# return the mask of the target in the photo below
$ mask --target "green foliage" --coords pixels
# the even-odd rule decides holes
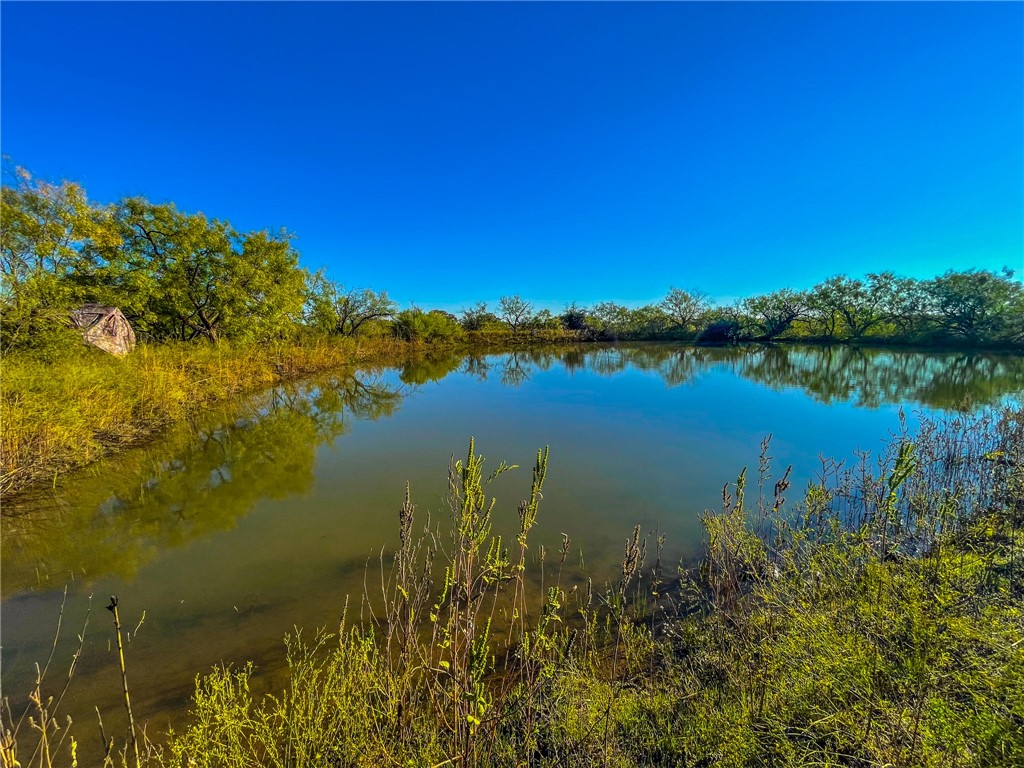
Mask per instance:
[[[485,302],[479,302],[469,308],[462,311],[462,317],[460,321],[463,328],[468,331],[480,331],[502,327],[502,321],[498,316],[487,310],[487,306]]]
[[[659,306],[673,327],[685,332],[698,327],[706,315],[713,307],[713,303],[709,296],[699,291],[686,291],[673,286]]]
[[[841,276],[833,277],[817,286],[809,293],[808,306],[814,333],[827,338],[873,339],[895,338],[903,340],[969,344],[990,343],[1019,344],[1024,336],[1024,288],[1009,269],[1000,274],[986,271],[968,270],[961,272],[950,271],[932,280],[924,281],[898,277],[890,272],[870,274],[866,280],[856,280]]]
[[[788,331],[796,320],[807,317],[809,313],[808,298],[807,294],[787,289],[744,299],[740,305],[743,312],[752,319],[753,336],[759,340],[773,340]]]
[[[843,331],[852,338],[861,338],[872,328],[885,321],[886,317],[882,310],[882,305],[886,295],[877,283],[884,278],[879,275],[870,275],[867,282],[842,276],[833,277],[814,287],[809,294],[808,303],[811,314],[817,323],[822,334],[828,338],[834,337]]]
[[[312,277],[307,298],[306,321],[308,325],[323,332],[347,336],[351,336],[372,329],[375,323],[392,318],[397,310],[397,306],[388,296],[386,292],[379,293],[369,289],[347,291],[325,278],[319,271]]]
[[[87,301],[120,307],[143,341],[261,341],[313,334],[380,336],[390,333],[407,340],[448,342],[460,336],[450,323],[413,307],[402,313],[386,293],[368,289],[350,290],[301,268],[287,233],[236,232],[228,222],[179,211],[172,203],[156,204],[142,198],[125,198],[108,207],[89,203],[81,186],[67,181],[55,184],[33,179],[25,169],[14,169],[3,191],[0,239],[0,349],[30,351],[42,360],[55,360],[73,352],[78,334],[68,329],[68,312]],[[662,302],[633,309],[607,300],[588,308],[572,304],[557,318],[517,295],[502,297],[495,314],[482,301],[463,311],[457,322],[477,343],[517,343],[523,340],[696,339],[707,343],[804,338],[1017,346],[1024,344],[1024,290],[1009,269],[1000,274],[970,269],[923,281],[883,272],[862,279],[834,276],[805,293],[785,289],[743,299],[736,308],[717,307],[705,293],[671,287]]]
[[[530,320],[529,327],[535,331],[541,331],[549,333],[556,333],[561,330],[561,323],[559,319],[553,315],[551,311],[547,309],[543,309],[536,312]]]
[[[1019,342],[1024,341],[1024,286],[1018,281],[1013,280],[1013,272],[1006,269],[1002,275],[987,271],[969,270],[965,272],[949,272],[929,282],[925,289],[934,303],[937,327],[940,333],[959,339],[975,342],[987,339],[995,339]]]
[[[173,204],[156,205],[138,197],[118,202],[112,215],[120,237],[118,245],[90,245],[99,268],[79,278],[98,300],[119,306],[144,335],[154,339],[261,340],[284,336],[300,317],[306,290],[306,277],[286,234],[272,235],[266,232],[236,233],[228,223],[178,211]]]
[[[580,307],[575,302],[567,306],[559,318],[563,328],[570,331],[582,331],[588,329],[587,320],[587,312],[585,308]]]
[[[595,305],[591,311],[590,318],[593,325],[603,337],[614,339],[628,332],[630,324],[630,312],[628,308],[613,302],[602,302]]]
[[[697,338],[698,342],[711,344],[734,343],[743,340],[743,330],[741,322],[736,318],[717,313],[704,329],[702,329]]]
[[[672,321],[665,311],[662,305],[645,305],[630,311],[630,331],[634,338],[656,338],[666,333]]]
[[[452,315],[438,310],[426,312],[417,308],[400,312],[396,315],[393,327],[394,333],[398,338],[408,341],[449,342],[459,339],[463,333],[462,327]]]
[[[92,207],[80,185],[67,181],[55,184],[36,179],[24,168],[16,168],[11,172],[15,182],[2,188],[2,230],[0,234],[0,271],[4,276],[3,294],[16,293],[20,285],[31,277],[46,273],[64,277],[79,268],[84,257],[81,250],[87,241],[114,245],[118,239],[107,209]]]
[[[70,287],[51,275],[44,274],[29,277],[19,285],[16,293],[0,301],[0,348],[5,353],[18,352],[47,363],[54,363],[64,358],[81,354],[83,345],[81,337],[69,324],[69,312],[79,303]]]
[[[574,306],[567,309],[560,319],[563,327],[576,326],[582,323],[580,329],[585,331],[584,336],[607,340],[655,338],[670,332],[672,324],[661,305],[648,305],[634,309],[612,302],[600,302],[588,311]]]
[[[65,181],[57,185],[34,179],[25,169],[17,168],[12,170],[13,184],[3,186],[0,208],[0,346],[4,351],[27,350],[40,359],[51,361],[70,353],[81,344],[79,337],[69,328],[68,311],[83,301],[83,293],[70,278],[90,265],[84,246],[88,241],[113,244],[117,240],[106,209],[91,207],[80,185]]]

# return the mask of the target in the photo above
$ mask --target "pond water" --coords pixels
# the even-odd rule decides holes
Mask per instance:
[[[397,514],[408,482],[420,514],[444,522],[448,458],[464,455],[471,435],[493,469],[503,460],[523,467],[493,482],[498,530],[514,530],[517,502],[528,493],[535,450],[550,445],[549,472],[534,542],[557,551],[563,531],[571,537],[571,566],[602,580],[611,575],[634,524],[667,535],[667,557],[692,559],[702,548],[699,513],[718,504],[722,487],[745,466],[756,467],[762,439],[770,434],[776,477],[793,464],[792,500],[820,468],[820,455],[851,459],[856,448],[877,452],[898,425],[898,412],[970,410],[1003,402],[1024,392],[1024,356],[923,352],[837,347],[772,347],[704,348],[647,344],[618,346],[552,347],[501,354],[420,357],[377,371],[340,372],[281,387],[207,413],[148,445],[91,466],[50,489],[4,503],[2,582],[3,693],[18,712],[34,679],[34,663],[47,660],[66,587],[62,634],[43,691],[59,692],[93,595],[82,657],[61,710],[76,717],[80,751],[98,749],[93,705],[102,711],[108,734],[124,733],[121,693],[110,615],[103,609],[112,593],[119,596],[122,623],[130,635],[126,654],[136,722],[148,722],[151,735],[179,722],[197,675],[219,662],[255,662],[258,688],[272,688],[282,681],[283,636],[294,627],[336,626],[348,594],[354,606],[380,580],[380,553],[397,543]]]

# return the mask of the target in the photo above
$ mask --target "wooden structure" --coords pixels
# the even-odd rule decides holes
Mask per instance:
[[[118,308],[92,304],[87,304],[71,312],[71,322],[81,333],[84,341],[114,355],[122,356],[134,349],[136,342],[135,334],[129,322]]]

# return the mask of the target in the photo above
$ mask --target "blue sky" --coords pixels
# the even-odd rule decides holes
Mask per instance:
[[[662,297],[670,285],[701,289],[722,300],[783,287],[804,288],[837,272],[855,275],[886,269],[925,278],[950,269],[1024,267],[1024,3],[811,4],[413,3],[7,3],[1,4],[0,148],[40,177],[77,179],[99,202],[137,194],[230,221],[237,229],[288,228],[305,264],[351,286],[387,289],[400,303],[453,309],[514,292],[556,310],[566,301],[642,303]]]

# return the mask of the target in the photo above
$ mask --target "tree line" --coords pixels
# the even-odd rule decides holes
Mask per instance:
[[[433,341],[470,337],[537,337],[594,340],[635,339],[676,339],[715,343],[796,338],[852,341],[893,340],[911,343],[1024,344],[1024,288],[1009,269],[952,271],[925,281],[882,271],[858,278],[836,275],[805,291],[784,289],[749,297],[728,306],[718,305],[704,292],[672,287],[661,301],[634,309],[608,300],[586,307],[571,303],[560,314],[536,307],[518,295],[504,296],[492,310],[483,301],[463,309],[459,315],[436,309],[401,308],[383,291],[348,288],[302,266],[288,232],[237,231],[226,221],[183,212],[174,205],[131,196],[106,205],[92,203],[79,183],[42,181],[21,168],[6,168],[2,196],[0,267],[0,344],[5,351],[21,349],[58,353],[77,341],[68,323],[69,311],[88,302],[119,307],[142,339],[152,341],[262,341],[308,335],[390,335],[405,339]]]

